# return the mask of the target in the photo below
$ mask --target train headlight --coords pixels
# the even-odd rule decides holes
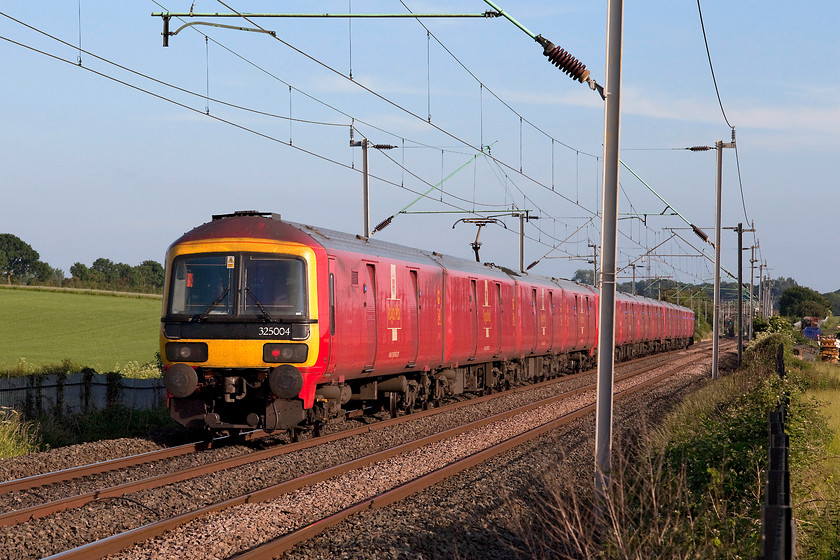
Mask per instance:
[[[165,371],[164,376],[164,384],[167,391],[173,396],[177,398],[184,398],[190,396],[195,392],[198,382],[197,374],[193,368],[183,363],[179,363],[172,366]]]
[[[306,362],[308,355],[308,346],[305,344],[296,344],[266,343],[263,348],[263,360],[268,363],[301,363]]]
[[[282,399],[293,399],[299,394],[303,386],[303,378],[301,373],[296,367],[289,365],[281,365],[270,371],[268,380],[271,391],[278,397]]]
[[[170,342],[165,344],[165,352],[167,360],[171,362],[205,362],[208,358],[208,347],[206,343],[184,342]]]

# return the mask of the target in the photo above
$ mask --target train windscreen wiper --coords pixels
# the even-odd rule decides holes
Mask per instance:
[[[201,313],[193,316],[190,320],[190,322],[199,322],[207,317],[214,308],[219,305],[224,298],[229,294],[231,288],[227,287],[222,293],[219,297],[215,300]]]
[[[245,289],[246,293],[251,296],[255,304],[262,314],[264,318],[271,322],[275,320],[268,312],[264,306],[254,294],[250,287],[246,285]]]

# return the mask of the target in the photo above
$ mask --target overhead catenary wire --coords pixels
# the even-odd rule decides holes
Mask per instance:
[[[146,93],[167,101],[172,102],[185,108],[195,111],[195,109],[191,107],[185,105],[173,100],[169,99],[164,96],[159,95],[153,92],[145,90],[133,84],[130,84],[107,75],[90,69],[87,69],[99,75],[111,79],[128,86],[137,89]],[[216,116],[210,116],[221,122],[234,126],[251,133],[257,134],[271,140],[279,142],[286,145],[286,143],[270,136],[259,132],[229,120],[220,118]],[[225,102],[220,100],[216,100],[209,97],[209,84],[207,90],[204,95],[189,91],[172,85],[148,76],[143,77],[155,81],[168,87],[173,87],[191,95],[196,95],[200,97],[204,98],[215,103],[226,104]],[[320,123],[316,121],[308,121],[304,119],[292,119],[289,117],[285,117],[281,115],[274,115],[275,117],[280,118],[290,118],[291,121],[298,122],[329,125],[330,126],[347,126],[346,123]],[[340,165],[346,168],[347,166],[329,158],[306,149],[302,149],[296,146],[290,146],[329,162]],[[505,167],[509,169],[514,172],[517,171],[508,165],[503,162],[496,160],[496,164],[501,167]],[[392,182],[384,179],[380,177],[375,177],[379,180],[391,185],[401,187],[401,185]],[[143,75],[139,73],[125,67],[118,65],[114,65],[127,71],[132,72],[139,76],[144,76]],[[240,108],[243,110],[252,110],[247,108],[237,106],[233,104],[227,104],[231,106],[231,107]],[[522,176],[529,180],[534,181],[532,178],[523,173],[522,172]],[[96,57],[100,59],[110,64],[114,64],[112,62],[100,57]],[[270,115],[270,113],[265,112],[253,111],[263,114]],[[413,193],[418,194],[417,191],[413,191],[410,189],[405,189]],[[542,233],[542,230],[539,228],[536,229]],[[16,43],[21,46],[26,46],[19,43]],[[541,185],[545,188],[549,188],[545,185]],[[468,210],[460,209],[460,210],[468,212]],[[289,83],[290,92],[292,87]],[[294,90],[299,91],[298,88],[294,88]],[[217,45],[218,41],[213,40]],[[290,141],[288,145],[291,145],[291,138]],[[451,205],[453,207],[457,208],[457,206]],[[41,54],[49,54],[43,52]],[[521,190],[517,185],[517,189]],[[61,60],[67,62],[63,59],[59,59]],[[590,155],[588,154],[584,153],[584,155]],[[48,56],[54,56],[53,54]],[[525,195],[524,191],[522,195]],[[457,138],[453,136],[453,138]],[[494,160],[497,158],[493,158]],[[540,184],[542,183],[536,182]]]
[[[287,146],[327,162],[352,171],[361,172],[346,164],[305,148],[298,146],[213,114],[207,114],[200,109],[193,107],[115,77],[82,65],[80,68],[93,74],[167,102],[189,111],[200,114],[243,131],[274,142]],[[1,35],[0,39],[7,42],[61,62],[77,66],[74,62],[56,55],[19,42]],[[375,179],[417,195],[421,195],[422,193],[390,180],[371,174],[370,176]],[[439,201],[443,204],[451,207],[463,213],[470,213],[470,210],[445,201]],[[468,202],[465,198],[461,200]]]
[[[722,115],[725,122],[733,131],[733,140],[734,138],[734,131],[735,127],[729,121],[724,108],[721,97],[720,92],[716,78],[710,50],[704,23],[700,0],[696,0],[703,38],[715,91]],[[749,224],[750,220],[747,212],[743,186],[743,182],[741,174],[737,143],[735,143],[736,164],[741,198],[745,219]]]
[[[429,34],[464,71],[484,89],[517,117],[524,120],[524,122],[551,140],[570,150],[579,152],[587,156],[594,158],[599,158],[600,156],[586,152],[556,138],[525,117],[499,96],[481,80],[428,28],[423,21],[417,19],[418,24]],[[410,14],[413,14],[411,10],[407,5],[404,0],[400,0],[400,2]]]
[[[295,46],[278,36],[270,34],[270,37],[330,72],[346,80],[396,109],[424,123],[447,136],[478,152],[482,151],[468,141],[445,129],[433,122],[429,122],[415,112],[405,107],[356,80],[351,80],[339,71],[326,63]],[[519,173],[533,183],[578,206],[591,214],[597,214],[597,212],[587,209],[564,195],[556,191],[535,178],[525,173]],[[261,26],[236,10],[222,0],[216,0],[230,11],[238,14],[252,25],[265,31]],[[514,172],[518,172],[513,166],[489,154],[489,157]]]
[[[712,78],[719,105],[725,122],[730,128],[734,128],[730,123],[726,115],[721,98],[715,74],[711,56],[701,8],[700,0],[697,0],[697,5],[704,42]]]
[[[326,122],[302,119],[294,119],[290,117],[250,108],[209,96],[209,74],[208,78],[208,91],[204,94],[187,89],[132,69],[84,49],[80,49],[81,53],[122,70],[182,93],[196,97],[203,100],[257,115],[285,120],[292,120],[302,123],[325,126],[346,127],[347,123]],[[0,15],[50,39],[71,48],[76,48],[69,43],[55,36],[0,11]],[[217,41],[212,42],[218,45]]]
[[[597,211],[590,210],[579,203],[553,189],[525,173],[520,171],[520,175],[537,185],[556,194],[565,200],[579,207],[592,215],[598,215]],[[354,81],[353,83],[383,101],[419,120],[424,120],[420,116],[399,104],[372,90],[363,84]],[[323,62],[276,36],[272,35],[274,39],[279,41],[288,47],[326,69],[342,77],[348,78],[335,69]],[[470,143],[434,123],[429,122],[429,125],[446,135],[477,151],[481,151]],[[435,37],[436,41],[476,80],[480,82],[471,71],[457,59],[446,46]],[[514,167],[491,155],[490,159],[513,172],[517,171]],[[557,141],[562,145],[594,158],[598,161],[599,157],[576,149],[563,142]],[[514,110],[505,102],[488,89],[488,91],[509,109],[524,120],[519,113]],[[529,124],[550,138],[554,138],[529,121]],[[217,1],[231,11],[236,12],[233,8],[221,0]],[[263,29],[244,15],[245,20],[261,29]],[[421,25],[433,36],[426,26],[418,20]],[[402,0],[402,4],[410,11]]]
[[[309,119],[295,118],[291,116],[291,93],[294,91],[348,118],[353,119],[373,129],[410,142],[417,145],[408,148],[417,147],[454,151],[449,147],[434,146],[415,140],[406,138],[368,122],[361,120],[330,105],[270,73],[211,37],[196,30],[205,38],[242,60],[287,86],[290,94],[290,116],[282,115],[251,108],[209,96],[209,74],[206,93],[195,92],[130,68],[81,48],[80,52],[95,59],[158,84],[172,89],[204,100],[206,106],[210,102],[257,115],[305,124],[338,127],[346,127],[348,123],[318,121]],[[68,47],[77,48],[67,42],[0,11],[1,15],[31,30]],[[461,150],[454,153],[467,154]],[[155,2],[162,8],[163,6]]]

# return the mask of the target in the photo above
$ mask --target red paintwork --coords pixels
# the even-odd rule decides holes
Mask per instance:
[[[315,367],[303,368],[304,387],[300,394],[306,408],[312,406],[316,384],[506,360],[551,353],[594,352],[597,341],[598,294],[590,287],[565,281],[520,274],[456,258],[286,222],[274,218],[251,216],[214,221],[191,231],[178,241],[250,237],[278,241],[294,241],[314,248],[317,268],[307,273],[315,276],[318,288],[319,355]],[[667,303],[618,293],[616,300],[616,347],[639,342],[691,337],[694,330],[694,315],[690,310]],[[334,325],[330,324],[330,274],[334,284]]]

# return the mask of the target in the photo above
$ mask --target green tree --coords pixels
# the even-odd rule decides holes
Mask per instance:
[[[107,258],[98,258],[93,263],[90,268],[92,275],[97,286],[103,288],[110,287],[114,287],[120,277],[120,266]]]
[[[33,266],[34,279],[39,285],[57,286],[61,286],[64,280],[64,272],[60,269],[55,269],[46,263],[39,261]]]
[[[796,318],[810,316],[827,317],[831,305],[827,298],[812,289],[802,286],[793,286],[786,289],[781,295],[779,301],[779,306],[781,315]]]
[[[11,284],[13,279],[17,282],[21,283],[25,283],[35,275],[34,269],[40,258],[39,254],[29,245],[13,234],[0,234],[0,273],[4,277],[7,284]]]
[[[151,260],[147,260],[133,268],[134,281],[134,285],[137,289],[145,291],[153,291],[157,292],[162,290],[165,275],[163,266],[158,262]]]
[[[82,284],[88,282],[90,278],[90,271],[88,267],[82,263],[76,262],[70,267],[70,271],[72,278],[76,284]]]
[[[840,315],[840,290],[828,293],[822,295],[830,302],[831,306],[832,314],[836,316]]]
[[[583,284],[594,285],[594,274],[593,270],[579,269],[574,274],[570,280]]]

